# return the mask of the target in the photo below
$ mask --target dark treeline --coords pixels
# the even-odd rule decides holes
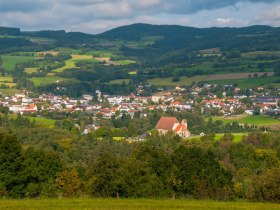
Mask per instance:
[[[207,135],[198,140],[183,140],[170,133],[165,136],[160,136],[156,133],[152,134],[150,138],[143,142],[137,142],[115,141],[107,137],[98,138],[91,134],[82,137],[76,134],[57,130],[27,128],[22,130],[6,131],[0,131],[0,196],[15,198],[62,197],[76,197],[83,196],[100,197],[145,198],[178,198],[187,197],[201,199],[214,199],[223,200],[246,199],[254,201],[262,201],[279,202],[280,176],[280,167],[279,163],[280,153],[280,134],[273,134],[253,133],[243,138],[242,142],[234,143],[232,134],[226,134],[218,141],[214,141],[215,135]]]

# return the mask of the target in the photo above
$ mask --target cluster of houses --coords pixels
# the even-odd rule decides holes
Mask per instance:
[[[2,105],[8,107],[10,112],[17,113],[35,113],[42,110],[54,111],[79,112],[91,112],[94,114],[106,119],[110,119],[114,116],[120,116],[125,113],[130,115],[133,119],[135,113],[139,112],[145,116],[143,110],[155,110],[160,109],[164,111],[171,109],[175,111],[190,110],[197,106],[201,107],[202,111],[207,109],[216,108],[225,116],[235,114],[237,109],[243,109],[245,114],[252,115],[257,107],[260,111],[260,114],[268,114],[279,115],[280,111],[279,106],[280,96],[267,96],[257,95],[249,97],[252,103],[250,107],[241,101],[248,96],[239,95],[237,94],[232,97],[227,97],[219,98],[215,95],[210,93],[203,100],[198,102],[196,99],[198,95],[203,89],[197,87],[192,89],[190,93],[188,93],[191,99],[186,100],[182,97],[186,94],[185,89],[177,87],[174,91],[162,91],[148,97],[136,96],[133,93],[127,96],[103,95],[100,91],[96,91],[97,100],[93,101],[94,96],[86,93],[82,98],[77,99],[49,94],[43,94],[36,98],[29,97],[28,94],[16,94],[12,96],[2,98],[0,102]]]

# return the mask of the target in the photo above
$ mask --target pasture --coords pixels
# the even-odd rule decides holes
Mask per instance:
[[[39,68],[25,68],[24,70],[24,74],[25,73],[27,74],[38,73]]]
[[[50,128],[54,128],[55,120],[51,119],[36,117],[26,117],[31,121],[33,121],[34,119],[35,124],[41,127]]]
[[[261,126],[268,126],[278,124],[280,124],[280,121],[271,117],[267,116],[260,115],[254,116],[240,115],[242,116],[230,117],[213,117],[213,120],[220,120],[224,123],[228,123],[237,122],[240,124],[245,124]]]
[[[53,77],[49,76],[50,77],[33,77],[29,79],[36,87],[41,86],[57,83],[66,82],[74,81],[74,79],[65,78],[54,76]]]
[[[51,72],[53,72],[57,73],[62,72],[68,69],[75,68],[79,68],[76,65],[77,62],[82,61],[89,61],[98,62],[98,61],[94,59],[91,55],[87,55],[71,54],[72,58],[65,61],[65,66],[61,67],[62,68],[55,69]]]
[[[15,71],[16,65],[19,63],[27,63],[35,60],[35,57],[29,56],[16,56],[8,55],[5,55],[1,56],[3,60],[3,66],[6,71]]]
[[[15,200],[0,200],[0,210],[7,210],[11,209],[24,210],[28,209],[29,210],[60,210],[64,209],[71,210],[187,210],[185,209],[194,210],[253,210],[279,210],[279,204],[261,203],[239,202],[225,202],[202,200],[190,200],[180,199],[176,200],[166,199],[157,199],[153,200],[149,199],[92,199],[88,198],[80,199],[59,199]]]
[[[13,80],[12,76],[0,76],[0,82],[7,82],[8,83],[13,82]]]
[[[271,77],[262,77],[256,78],[238,79],[233,79],[215,80],[209,81],[209,83],[216,84],[224,85],[228,84],[232,84],[232,85],[236,84],[238,87],[243,88],[253,88],[255,87],[268,85],[274,83],[279,83],[280,79],[280,77],[278,76],[275,76]]]
[[[243,136],[245,136],[249,133],[231,133],[234,137],[233,141],[236,143],[240,142],[242,140]],[[217,133],[219,134],[215,134],[215,141],[217,141],[221,140],[221,139],[224,135],[224,133]],[[197,140],[201,138],[201,136],[192,136],[194,137],[190,136],[192,137],[186,138],[187,142],[189,140]]]
[[[120,61],[115,61],[113,62],[117,65],[125,65],[136,64],[137,62],[130,60],[118,60]]]

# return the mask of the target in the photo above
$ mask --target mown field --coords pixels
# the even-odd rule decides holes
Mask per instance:
[[[88,55],[83,55],[75,54],[71,54],[72,58],[68,60],[65,61],[65,66],[62,67],[54,70],[52,71],[56,73],[63,72],[65,70],[73,68],[77,68],[76,65],[77,62],[81,61],[85,61],[89,60],[90,61],[94,61],[99,62],[95,60],[94,60],[92,56]]]
[[[161,199],[157,200],[139,199],[48,199],[44,200],[0,200],[0,210],[16,209],[17,210],[61,210],[279,210],[280,206],[279,204],[260,203],[238,202],[222,202],[214,201],[192,200],[177,200]]]
[[[267,116],[260,115],[256,116],[252,116],[242,115],[243,116],[239,116],[233,117],[235,116],[229,117],[213,117],[213,120],[220,120],[225,123],[228,123],[237,122],[240,124],[248,124],[260,126],[267,126],[271,125],[280,124],[280,121],[271,117]]]
[[[232,133],[232,134],[234,137],[233,141],[236,143],[240,142],[242,140],[243,136],[247,136],[249,134],[247,133]],[[215,141],[219,141],[224,135],[224,133],[218,133],[220,134],[215,134]],[[185,140],[196,140],[201,138],[201,136],[196,136],[188,138]]]
[[[29,79],[36,87],[41,86],[52,84],[56,83],[65,82],[75,81],[75,79],[64,78],[60,77],[53,76],[49,76],[47,77],[33,77]]]
[[[243,88],[254,88],[254,87],[270,85],[270,84],[274,83],[278,84],[280,81],[280,77],[278,76],[275,76],[271,77],[262,77],[256,78],[238,79],[231,79],[219,80],[215,80],[209,81],[209,83],[216,84],[224,85],[227,84],[232,84],[232,85],[236,84],[238,87]]]
[[[16,56],[8,55],[4,55],[2,56],[3,62],[3,66],[6,71],[14,71],[17,63],[27,63],[34,60],[35,58],[36,57],[28,56]]]

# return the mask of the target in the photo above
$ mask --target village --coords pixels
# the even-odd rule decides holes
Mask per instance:
[[[232,91],[230,96],[226,95],[230,92],[228,91],[221,92],[219,96],[211,92],[217,85],[206,85],[201,87],[195,86],[189,89],[177,87],[173,90],[165,91],[160,91],[151,96],[142,96],[131,94],[127,96],[115,95],[108,95],[104,94],[99,90],[92,94],[85,94],[80,98],[75,99],[65,96],[61,96],[50,94],[42,94],[37,97],[32,97],[30,93],[26,92],[20,93],[10,96],[2,96],[1,103],[2,107],[8,107],[10,113],[25,115],[32,115],[37,117],[41,116],[40,112],[69,112],[67,113],[84,112],[88,113],[94,118],[101,118],[105,119],[118,118],[125,114],[133,118],[137,112],[142,118],[146,116],[147,111],[160,110],[164,112],[171,110],[178,112],[187,110],[191,111],[199,107],[204,115],[209,116],[222,116],[227,117],[239,115],[267,115],[279,118],[280,111],[279,106],[280,96],[274,95],[270,95],[271,90],[264,88],[259,88],[254,91],[252,90],[246,95],[238,88],[230,87]],[[82,133],[88,133],[99,128],[99,125],[87,125],[87,127]],[[187,137],[191,134],[185,132],[182,136]],[[229,90],[228,86],[223,86],[224,90]],[[172,125],[169,130],[176,130]],[[183,129],[187,130],[187,126]]]

